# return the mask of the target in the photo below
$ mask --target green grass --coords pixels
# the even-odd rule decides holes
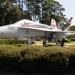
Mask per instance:
[[[27,44],[29,42],[26,40],[20,40],[8,39],[0,39],[0,45],[4,45],[17,44]]]

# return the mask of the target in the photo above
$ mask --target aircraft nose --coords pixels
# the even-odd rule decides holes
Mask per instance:
[[[4,32],[1,28],[0,31],[0,35],[4,34]]]
[[[0,27],[0,34],[2,34],[6,33],[6,29],[3,25],[3,27]]]

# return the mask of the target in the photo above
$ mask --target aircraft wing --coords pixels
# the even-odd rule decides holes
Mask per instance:
[[[68,31],[67,30],[66,35],[70,35],[75,34],[75,31]]]
[[[52,29],[44,27],[20,27],[19,28],[24,29],[28,29],[35,30],[42,31],[55,32],[63,32],[60,30],[56,29]]]
[[[18,28],[25,29],[29,29],[36,30],[43,31],[56,32],[63,32],[61,30],[56,28],[52,28],[52,27],[44,24],[38,23],[40,24],[29,24],[23,25],[20,27]]]

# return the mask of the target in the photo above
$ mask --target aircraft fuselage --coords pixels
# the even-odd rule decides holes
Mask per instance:
[[[1,26],[0,29],[0,38],[7,38],[18,39],[22,39],[30,37],[32,38],[43,37],[44,37],[45,33],[44,31],[41,31],[29,29],[22,29],[17,27],[13,25],[9,25],[5,26]]]

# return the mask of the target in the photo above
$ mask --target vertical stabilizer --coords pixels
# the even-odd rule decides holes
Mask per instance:
[[[66,24],[64,25],[66,25],[66,29],[64,30],[68,31],[72,25],[71,26],[71,22],[73,18],[71,17],[67,22],[66,20]]]
[[[71,17],[70,19],[66,21],[66,26],[70,26],[71,24],[71,22],[73,18]]]
[[[51,19],[51,26],[55,28],[57,28],[57,25],[55,19]]]

